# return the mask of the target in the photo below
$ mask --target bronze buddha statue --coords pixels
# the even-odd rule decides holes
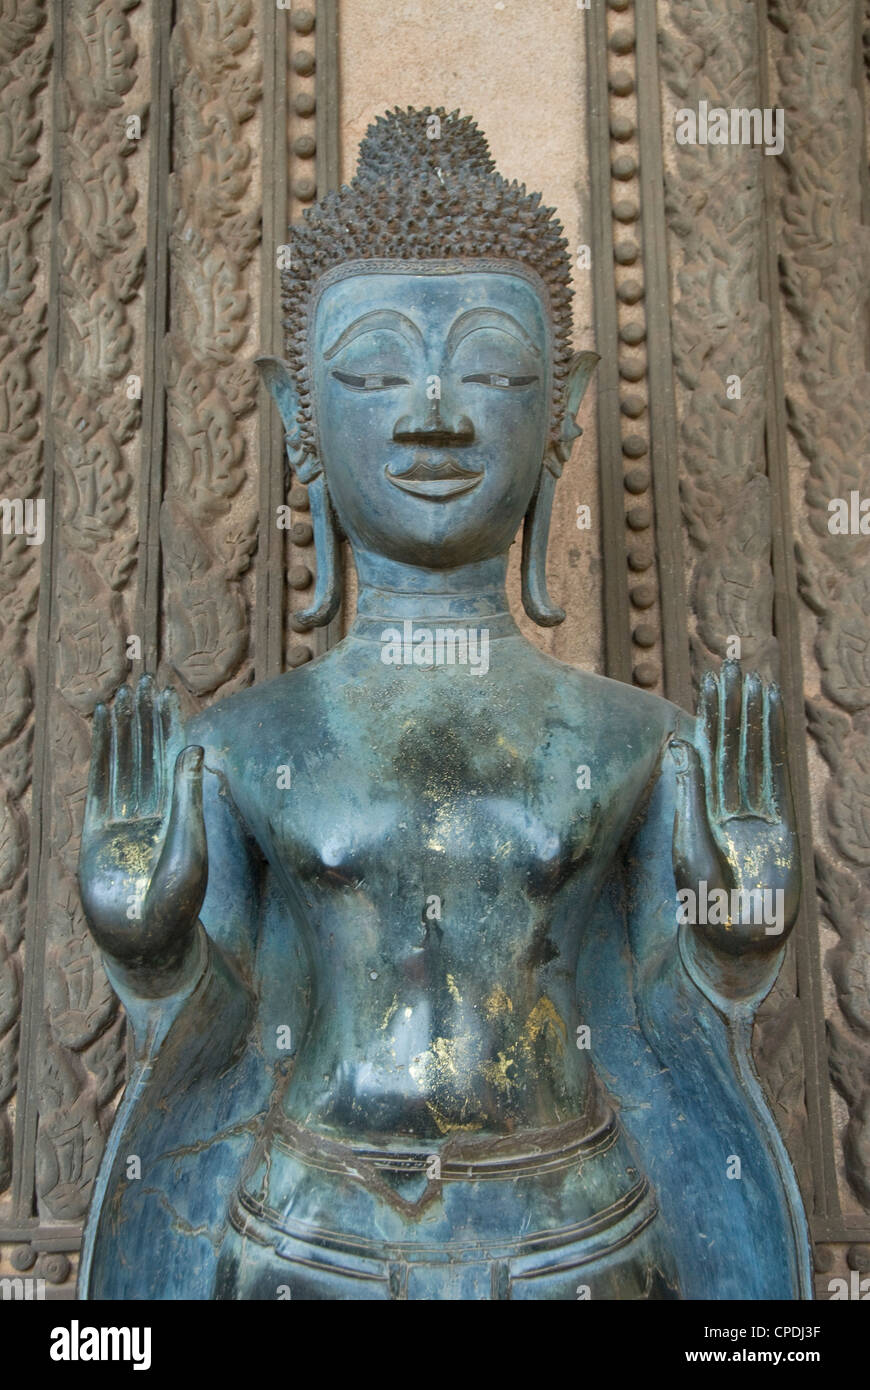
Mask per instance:
[[[697,720],[665,700],[550,659],[521,636],[504,596],[508,549],[523,524],[523,604],[539,624],[560,622],[544,579],[550,511],[596,354],[572,352],[569,253],[552,211],[498,174],[473,121],[439,111],[440,139],[427,138],[428,111],[394,111],[369,128],[353,183],[322,200],[292,234],[293,268],[284,275],[288,360],[261,359],[285,425],[289,465],[308,486],[318,552],[317,593],[303,621],[322,625],[338,611],[340,537],[348,540],[360,583],[357,616],[345,640],[309,665],[216,702],[181,731],[176,699],[147,678],[97,711],[80,875],[85,911],[131,1023],[137,1059],[102,1166],[88,1223],[80,1289],[90,1298],[510,1299],[809,1297],[806,1232],[795,1180],[751,1065],[752,1015],[776,977],[798,904],[799,866],[778,691],[732,663],[705,678]],[[701,888],[719,909],[695,916],[685,907]],[[752,903],[767,891],[779,911],[759,919]]]

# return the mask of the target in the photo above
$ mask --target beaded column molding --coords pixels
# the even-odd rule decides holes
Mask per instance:
[[[334,0],[311,9],[278,10],[271,0],[263,0],[263,165],[274,172],[263,189],[263,241],[260,268],[260,343],[263,350],[281,356],[284,350],[280,300],[280,271],[287,248],[287,227],[320,192],[337,184],[337,7]],[[284,442],[268,393],[262,387],[258,415],[259,441],[259,516],[271,518],[271,525],[260,525],[256,564],[255,653],[258,680],[304,664],[336,639],[335,624],[327,632],[301,633],[294,627],[293,613],[308,604],[308,593],[314,582],[314,551],[306,487],[294,479],[289,493],[285,486]]]
[[[587,17],[590,82],[590,177],[595,236],[593,255],[598,343],[604,359],[599,369],[599,415],[605,556],[605,596],[608,674],[685,703],[689,694],[685,633],[686,625],[676,481],[672,466],[675,434],[666,255],[661,214],[661,148],[658,107],[658,78],[654,45],[644,64],[637,64],[637,40],[651,12],[636,15],[632,0],[609,0],[605,10],[594,6]]]
[[[290,141],[292,176],[290,186],[290,218],[294,221],[315,198],[339,185],[338,26],[338,0],[318,0],[316,10],[293,11],[289,56],[288,86],[293,124]],[[295,479],[286,500],[291,510],[291,523],[287,536],[286,584],[289,603],[286,633],[286,667],[296,668],[332,646],[341,636],[341,614],[323,630],[303,631],[295,625],[294,614],[309,604],[314,577],[313,532],[308,513],[307,488]],[[279,298],[278,281],[275,277],[275,303]],[[282,341],[275,350],[283,355]]]

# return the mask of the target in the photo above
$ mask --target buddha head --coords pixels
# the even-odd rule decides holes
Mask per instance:
[[[259,365],[283,417],[289,466],[308,487],[319,563],[312,607],[296,617],[301,626],[329,622],[341,601],[336,537],[346,535],[354,551],[429,570],[447,570],[505,555],[523,522],[523,603],[532,619],[547,626],[564,619],[546,593],[546,549],[555,484],[580,428],[574,420],[598,356],[571,352],[570,262],[561,226],[538,197],[497,174],[483,135],[469,118],[430,109],[391,112],[375,121],[361,144],[358,170],[351,184],[325,196],[291,232],[291,268],[282,273],[287,359],[259,358]]]

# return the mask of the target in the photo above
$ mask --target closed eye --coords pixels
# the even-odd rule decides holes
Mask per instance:
[[[356,390],[381,390],[409,384],[405,378],[387,374],[377,374],[357,375],[333,369],[332,373],[333,377],[345,385]]]
[[[506,389],[521,387],[535,383],[539,379],[536,375],[520,376],[510,376],[498,373],[480,373],[466,376],[462,378],[463,382],[478,383],[497,388]]]

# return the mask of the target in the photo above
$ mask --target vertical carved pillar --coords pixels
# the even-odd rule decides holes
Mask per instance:
[[[667,210],[672,238],[674,301],[673,342],[679,393],[682,505],[689,538],[688,583],[694,618],[690,640],[694,675],[727,655],[728,637],[739,637],[743,662],[770,678],[779,668],[773,629],[773,577],[771,564],[770,502],[765,453],[768,311],[761,298],[759,260],[764,235],[760,150],[701,143],[679,146],[667,178]],[[759,94],[757,23],[753,0],[706,0],[690,8],[675,2],[662,6],[670,22],[662,37],[662,70],[676,107],[697,111],[701,100],[725,109],[757,107]],[[665,140],[674,140],[673,108],[665,109]]]
[[[764,14],[753,0],[706,0],[700,5],[660,4],[667,214],[673,286],[672,334],[678,393],[680,495],[685,526],[692,676],[730,655],[739,655],[745,666],[782,682],[787,713],[804,864],[804,898],[801,921],[776,986],[760,1012],[754,1042],[756,1062],[799,1174],[806,1201],[823,1203],[831,1157],[818,1028],[821,1000],[806,770],[802,757],[801,665],[795,605],[781,393],[779,327],[771,269],[776,257],[776,229],[769,189],[772,160],[759,149],[740,143],[676,144],[677,110],[751,110],[769,106]]]
[[[6,133],[0,189],[0,471],[0,497],[10,501],[42,498],[42,441],[40,423],[47,285],[44,276],[36,287],[49,184],[46,156],[39,143],[49,101],[46,91],[50,49],[46,0],[32,0],[4,22],[0,43],[4,80],[0,94],[0,123]],[[40,547],[19,534],[0,534],[0,874],[0,1201],[12,1181],[13,1135],[22,991],[23,942],[27,892],[27,856],[30,821],[30,757],[33,735],[33,705],[36,670],[35,618],[39,591]]]
[[[259,337],[249,263],[259,239],[259,206],[248,197],[255,170],[257,145],[250,126],[260,99],[260,65],[252,24],[253,6],[228,0],[179,0],[171,42],[174,119],[173,164],[169,215],[170,327],[165,344],[167,371],[167,447],[160,524],[163,564],[164,641],[162,683],[179,683],[194,699],[227,692],[253,678],[249,628],[252,584],[247,572],[256,542],[257,514],[256,483],[250,469],[254,426],[240,426],[257,401],[257,383],[252,361]]]
[[[89,718],[98,699],[109,699],[127,671],[126,638],[131,626],[130,580],[138,542],[133,485],[139,404],[134,372],[139,311],[130,306],[142,277],[144,238],[131,169],[140,148],[139,130],[127,118],[142,115],[144,89],[128,0],[74,0],[53,8],[55,171],[52,205],[49,362],[50,394],[45,456],[45,492],[49,525],[43,557],[33,791],[35,808],[27,940],[25,1027],[22,1042],[22,1104],[16,1144],[16,1211],[20,1220],[31,1216],[34,1182],[40,1218],[68,1221],[83,1217],[123,1069],[122,1020],[83,921],[75,877],[89,750]]]
[[[833,944],[826,961],[836,1000],[827,1020],[832,1080],[842,1099],[841,1167],[844,1225],[829,1222],[829,1238],[848,1239],[849,1227],[870,1243],[870,1191],[870,1011],[867,986],[870,955],[870,592],[866,534],[832,534],[830,502],[870,496],[870,376],[867,369],[867,309],[870,298],[870,234],[861,211],[865,182],[864,115],[856,85],[864,7],[858,0],[771,0],[770,17],[785,35],[778,71],[789,133],[782,159],[782,289],[796,334],[786,363],[789,423],[803,466],[803,514],[797,551],[801,595],[814,620],[814,658],[807,666],[808,720],[818,753],[812,755],[817,870],[821,912]],[[851,1258],[866,1270],[866,1256],[854,1249]]]

